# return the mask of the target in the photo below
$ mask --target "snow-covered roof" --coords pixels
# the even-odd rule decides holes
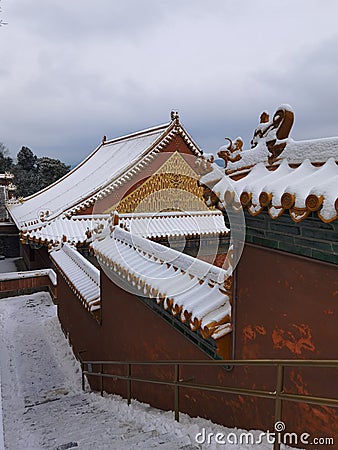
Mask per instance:
[[[66,212],[71,213],[77,213],[94,204],[96,200],[103,198],[127,182],[150,163],[163,148],[179,134],[196,155],[201,155],[201,152],[176,118],[171,123],[162,125],[108,141],[104,141],[79,165],[59,180],[36,194],[19,201],[8,201],[7,206],[15,222],[19,228],[25,228],[35,225],[43,225],[44,221],[50,220]]]
[[[72,290],[81,301],[88,311],[93,312],[100,309],[100,271],[94,266],[75,249],[66,242],[62,247],[49,253],[53,262],[58,269],[65,280]]]
[[[266,207],[271,218],[275,219],[288,210],[292,219],[296,222],[303,220],[312,212],[316,212],[323,222],[330,222],[338,218],[338,137],[301,141],[297,142],[288,137],[294,120],[294,115],[292,109],[289,105],[281,105],[276,111],[271,121],[266,111],[261,114],[260,122],[255,131],[251,142],[252,148],[248,150],[242,151],[243,142],[239,137],[234,142],[229,138],[230,145],[222,146],[218,154],[225,162],[225,174],[216,166],[211,158],[202,157],[198,159],[197,166],[201,176],[199,183],[207,188],[204,193],[207,205],[214,205],[223,211],[230,203],[236,207],[241,204],[246,207],[251,215],[256,216]]]
[[[266,207],[271,218],[275,219],[288,210],[292,219],[296,222],[300,221],[307,217],[311,211],[316,211],[321,220],[325,222],[330,222],[338,218],[338,166],[333,157],[320,166],[314,166],[308,158],[296,167],[291,167],[286,159],[274,170],[268,170],[263,162],[256,164],[246,176],[236,180],[222,174],[219,168],[212,164],[212,171],[201,177],[200,183],[210,187],[219,199],[219,206],[226,205],[226,194],[232,189],[238,196],[243,206],[246,206],[251,215],[257,215]],[[229,198],[234,198],[230,194]]]
[[[222,146],[219,150],[219,156],[226,160],[226,173],[239,175],[247,172],[258,163],[262,163],[270,167],[277,166],[284,160],[293,165],[298,165],[307,160],[314,164],[322,164],[332,158],[338,161],[338,137],[298,141],[294,141],[289,135],[294,121],[294,114],[290,105],[284,104],[278,107],[272,119],[269,118],[269,114],[266,112],[261,113],[260,122],[254,132],[253,138],[251,142],[251,149],[242,151],[243,142],[241,141],[240,148],[234,146],[230,138],[225,138],[230,141],[231,146]]]
[[[203,337],[212,337],[217,339],[231,331],[231,313],[230,294],[224,286],[228,276],[225,270],[176,251],[160,244],[134,235],[118,226],[114,226],[110,233],[96,239],[91,246],[98,260],[108,275],[113,279],[123,280],[124,286],[129,286],[129,290],[137,295],[153,298],[166,309],[183,322],[187,322],[193,331],[199,329]]]
[[[34,226],[28,227],[21,231],[21,238],[23,241],[27,240],[42,243],[56,245],[60,244],[62,242],[68,242],[69,244],[76,245],[84,243],[89,237],[88,232],[101,225],[104,226],[108,223],[109,218],[109,214],[95,215],[76,215],[69,217],[60,216],[38,227]]]
[[[216,235],[224,235],[229,233],[229,229],[225,226],[223,214],[219,211],[191,211],[187,212],[165,212],[154,214],[149,213],[139,214],[125,214],[120,216],[120,223],[126,229],[136,235],[153,239],[168,237],[178,237],[182,236],[186,237]]]
[[[220,211],[210,211],[175,212],[165,212],[157,214],[147,213],[140,213],[124,214],[120,215],[120,221],[122,226],[136,235],[152,239],[171,237],[217,236],[228,234],[229,230],[225,225],[223,216]],[[88,238],[94,229],[107,227],[110,218],[110,214],[94,215],[76,215],[69,217],[58,217],[37,227],[35,225],[21,231],[21,239],[24,241],[30,241],[47,244],[58,245],[62,242],[67,242],[73,245],[83,244]]]
[[[274,166],[279,165],[284,159],[290,164],[294,164],[298,165],[307,159],[312,163],[318,164],[326,162],[328,159],[332,158],[338,161],[338,137],[334,137],[330,138],[326,138],[310,140],[296,141],[290,138],[287,141],[285,148],[278,158],[273,164]],[[237,175],[241,173],[246,173],[256,164],[261,163],[268,165],[268,158],[270,154],[264,142],[260,142],[256,148],[245,150],[241,153],[241,160],[234,162],[229,162],[227,168],[227,173],[229,174],[236,173]],[[225,147],[221,147],[221,151]]]

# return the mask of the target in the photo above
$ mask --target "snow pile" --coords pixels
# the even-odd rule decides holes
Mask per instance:
[[[75,359],[58,323],[56,316],[56,309],[47,293],[40,293],[31,295],[0,300],[0,359],[1,363],[4,427],[6,449],[11,450],[23,449],[28,450],[48,449],[61,450],[69,448],[119,450],[160,448],[165,450],[180,449],[191,450],[195,449],[262,450],[271,450],[271,444],[263,443],[258,446],[247,444],[234,445],[198,444],[195,436],[203,431],[217,433],[240,435],[244,430],[230,429],[199,418],[193,419],[184,414],[180,414],[180,424],[174,421],[172,412],[165,412],[135,401],[129,407],[125,399],[112,395],[102,397],[93,393],[82,393],[81,387],[80,365]],[[256,430],[252,433],[257,437],[260,432]]]

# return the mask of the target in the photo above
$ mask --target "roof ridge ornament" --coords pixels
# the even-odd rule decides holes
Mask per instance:
[[[179,123],[179,115],[178,111],[176,111],[172,110],[170,114],[171,120],[171,121],[175,122],[176,125],[180,124]]]
[[[242,157],[241,153],[243,148],[243,141],[241,137],[237,137],[233,142],[230,138],[227,137],[224,139],[229,141],[229,146],[224,150],[220,150],[217,154],[220,158],[224,160],[225,164],[224,168],[226,168],[229,161],[231,162],[235,162],[239,161]]]
[[[288,138],[294,121],[294,114],[291,107],[288,105],[284,104],[279,106],[274,114],[273,118],[270,120],[269,115],[265,110],[260,117],[260,124],[256,127],[251,143],[251,148],[253,149],[262,142],[265,144],[270,154],[268,160],[269,164],[273,164],[286,147]]]

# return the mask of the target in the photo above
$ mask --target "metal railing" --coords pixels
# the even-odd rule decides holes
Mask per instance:
[[[129,406],[132,398],[132,382],[141,382],[174,387],[174,412],[175,420],[179,422],[179,400],[180,388],[188,388],[200,390],[242,395],[275,400],[274,423],[282,421],[282,405],[283,401],[299,402],[317,405],[338,408],[338,399],[308,395],[288,393],[284,392],[284,369],[287,367],[294,367],[301,368],[305,367],[338,368],[338,360],[285,360],[265,359],[263,360],[185,360],[143,361],[81,361],[82,373],[82,389],[85,390],[85,376],[92,376],[100,378],[100,392],[103,397],[104,386],[103,379],[108,378],[115,380],[126,380],[127,386],[127,401]],[[274,391],[264,390],[249,388],[203,384],[194,383],[191,379],[185,380],[180,378],[180,366],[263,366],[276,368],[276,379]],[[163,380],[148,378],[141,378],[136,376],[132,376],[132,366],[174,366],[174,376],[172,380]],[[105,366],[119,366],[126,366],[126,375],[108,373],[104,371]],[[274,450],[280,450],[280,443],[275,440],[274,446]],[[93,366],[99,366],[99,371],[93,370]]]

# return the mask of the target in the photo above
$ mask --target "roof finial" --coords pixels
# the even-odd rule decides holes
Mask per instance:
[[[178,111],[176,111],[172,110],[171,113],[171,120],[176,122],[178,125],[179,121],[179,116]]]
[[[105,134],[102,138],[102,144],[104,144],[105,143],[107,139],[106,135]]]

